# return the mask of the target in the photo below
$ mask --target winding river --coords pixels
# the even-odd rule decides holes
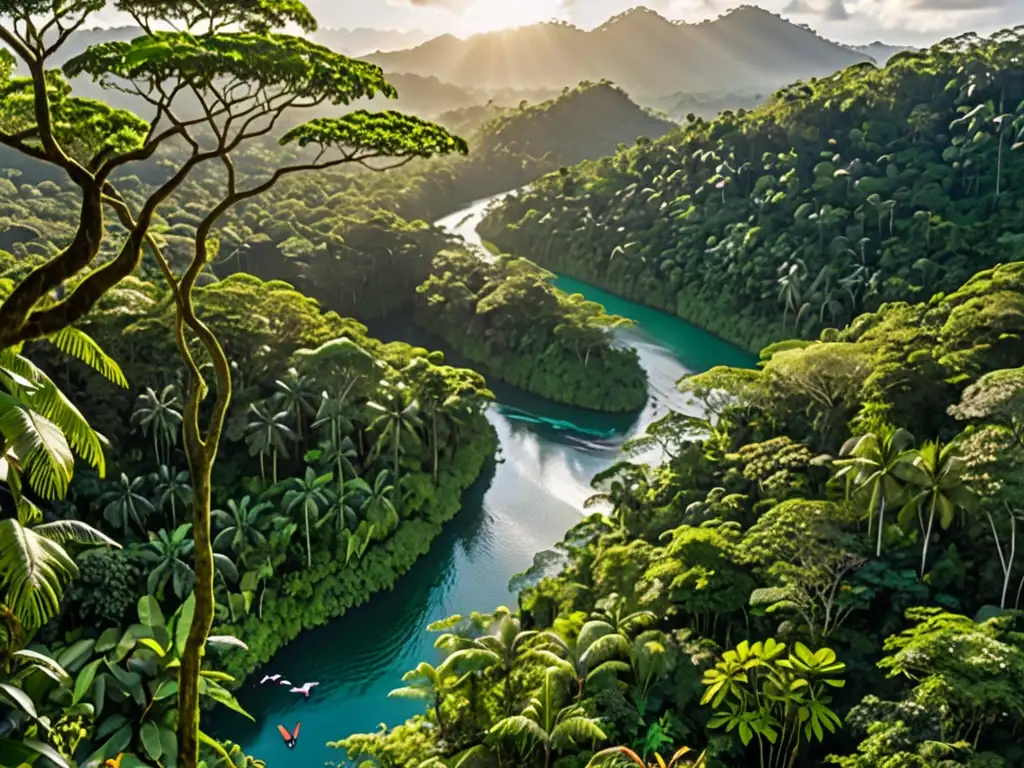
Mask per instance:
[[[399,686],[402,674],[423,659],[435,659],[434,635],[425,630],[426,624],[450,615],[516,603],[508,588],[509,578],[532,565],[534,554],[551,548],[581,516],[582,503],[591,493],[590,478],[613,462],[623,441],[640,433],[667,408],[687,411],[689,407],[673,386],[682,375],[719,365],[752,366],[750,355],[670,315],[630,302],[569,278],[558,277],[556,286],[604,304],[609,312],[635,320],[635,327],[620,333],[619,342],[635,347],[649,376],[651,397],[641,414],[605,415],[562,406],[491,381],[498,402],[488,413],[501,441],[498,459],[465,496],[462,511],[435,542],[429,554],[404,576],[391,594],[383,594],[325,626],[303,634],[278,654],[266,671],[255,673],[238,698],[256,720],[255,725],[238,717],[219,719],[219,729],[241,743],[246,752],[266,761],[270,768],[300,768],[345,762],[343,754],[324,745],[351,733],[375,731],[380,724],[394,725],[423,709],[417,703],[387,698],[388,691]],[[478,202],[438,222],[479,248],[475,227],[491,199]],[[445,345],[412,326],[384,322],[370,329],[375,336],[445,350]],[[264,674],[280,673],[293,682],[321,681],[308,701],[277,686],[258,686],[258,679]],[[290,729],[302,722],[297,748],[288,751],[277,731],[278,723]],[[464,364],[449,351],[448,363]]]

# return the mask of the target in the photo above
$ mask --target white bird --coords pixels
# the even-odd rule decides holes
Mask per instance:
[[[294,684],[289,681],[285,680],[280,680],[278,685],[285,686],[291,686]]]
[[[302,693],[307,699],[310,695],[313,688],[319,685],[319,682],[308,682],[300,687],[292,687],[290,691],[292,693]]]
[[[280,673],[273,675],[265,675],[260,682],[261,686],[262,685],[268,682],[277,682],[281,677]]]

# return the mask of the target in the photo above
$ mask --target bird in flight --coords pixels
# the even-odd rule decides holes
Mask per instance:
[[[302,693],[308,700],[313,688],[320,684],[318,682],[308,682],[300,687],[292,687],[290,691],[292,693]]]
[[[260,682],[261,685],[268,682],[277,682],[281,677],[280,673],[273,675],[268,675],[264,676]]]
[[[294,684],[289,681],[285,680],[281,679],[283,680],[278,681],[278,684],[282,686],[291,686]]]
[[[282,737],[286,745],[290,749],[294,749],[300,730],[301,722],[298,722],[295,727],[294,732],[289,732],[283,725],[278,725],[278,730]]]

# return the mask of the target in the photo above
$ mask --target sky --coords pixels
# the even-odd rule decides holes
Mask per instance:
[[[420,29],[432,34],[452,33],[463,37],[474,33],[556,19],[561,19],[589,29],[611,16],[636,5],[645,5],[672,19],[695,21],[715,17],[740,4],[739,0],[558,0],[304,0],[324,27],[365,27],[383,29]],[[984,34],[1024,23],[1024,0],[756,0],[756,4],[798,23],[806,23],[828,38],[850,44],[862,44],[877,40],[894,44],[924,45],[968,30]],[[103,20],[113,24],[120,20],[111,18]]]

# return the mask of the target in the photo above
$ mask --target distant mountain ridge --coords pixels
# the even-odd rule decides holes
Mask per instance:
[[[385,29],[363,28],[350,29],[342,28],[324,28],[313,34],[314,41],[349,56],[358,57],[372,53],[398,50],[418,45],[430,39],[432,35],[422,30],[405,31]]]
[[[738,86],[770,90],[799,79],[827,75],[851,65],[873,60],[871,56],[834,42],[758,7],[744,5],[716,19],[694,24],[671,21],[643,6],[618,15],[591,31],[559,21],[476,35],[464,40],[447,34],[406,50],[364,56],[389,71],[431,75],[460,86],[478,88],[553,88],[585,81],[611,80],[634,95],[733,90]]]
[[[857,51],[873,58],[879,66],[884,66],[891,57],[903,52],[917,50],[910,46],[902,46],[886,44],[879,41],[875,41],[867,45],[857,46],[852,46],[853,50]]]

